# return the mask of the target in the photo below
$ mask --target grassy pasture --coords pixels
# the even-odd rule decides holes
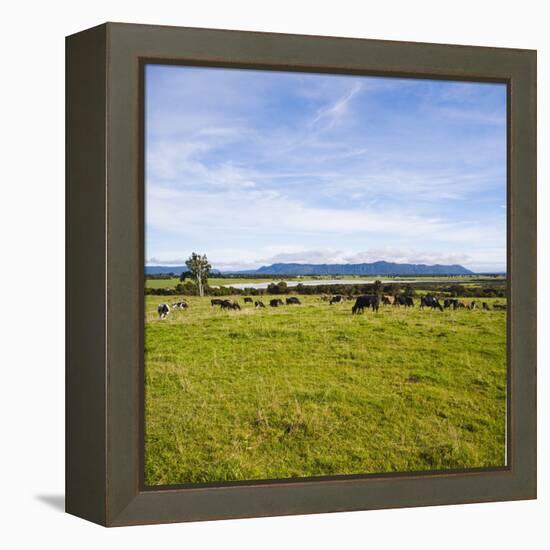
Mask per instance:
[[[145,476],[147,485],[211,482],[347,474],[500,466],[504,464],[506,389],[506,313],[502,311],[435,311],[382,306],[378,314],[351,315],[352,302],[330,306],[317,296],[300,296],[303,305],[256,310],[237,296],[242,311],[223,311],[210,305],[210,298],[188,297],[189,310],[173,310],[167,320],[159,321],[156,311],[158,303],[176,301],[176,297],[146,296],[145,360],[146,438]],[[486,299],[490,303],[505,303],[504,299]]]

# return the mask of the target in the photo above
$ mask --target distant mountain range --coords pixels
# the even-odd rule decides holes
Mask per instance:
[[[179,276],[182,273],[188,271],[187,266],[145,266],[145,275],[164,275],[168,274],[173,273]],[[220,274],[220,271],[216,269],[212,269],[211,272],[212,273]]]
[[[263,266],[255,270],[243,271],[239,273],[254,274],[293,275],[340,275],[367,276],[430,275],[470,275],[474,273],[460,265],[446,265],[402,264],[383,261],[378,261],[370,263],[350,264],[309,264],[287,263],[278,263],[267,266]]]
[[[294,276],[302,275],[359,276],[408,276],[431,275],[471,275],[475,273],[458,264],[450,265],[403,264],[383,261],[369,263],[351,264],[311,264],[289,263],[277,263],[252,270],[231,271],[232,274]],[[180,273],[188,269],[184,266],[145,266],[145,274],[152,274]]]
[[[173,273],[179,275],[183,272],[189,269],[185,266],[145,266],[145,275],[159,275]]]

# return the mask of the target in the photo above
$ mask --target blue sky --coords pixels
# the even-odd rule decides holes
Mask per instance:
[[[501,84],[476,83],[155,65],[146,66],[146,258],[148,264],[181,265],[192,251],[206,253],[214,266],[225,270],[251,268],[276,262],[355,263],[383,260],[416,263],[459,263],[476,271],[505,271],[506,255],[506,87]]]

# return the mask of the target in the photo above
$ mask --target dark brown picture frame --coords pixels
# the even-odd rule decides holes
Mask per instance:
[[[67,209],[66,296],[67,300],[66,363],[66,512],[106,526],[345,511],[536,498],[536,51],[462,46],[109,23],[69,36],[66,42],[66,193]],[[508,373],[507,466],[502,468],[245,482],[193,487],[144,487],[143,482],[143,259],[143,68],[146,61],[194,65],[480,81],[505,82],[508,88]]]

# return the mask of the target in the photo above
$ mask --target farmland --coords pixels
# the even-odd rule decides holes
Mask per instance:
[[[148,485],[221,482],[241,480],[502,466],[505,459],[506,361],[506,311],[458,310],[434,311],[383,306],[377,314],[350,315],[352,301],[330,306],[317,295],[299,296],[302,305],[260,309],[243,304],[242,296],[233,296],[241,305],[241,311],[225,311],[210,305],[210,298],[188,297],[189,309],[172,311],[166,320],[159,320],[156,309],[167,297],[147,295],[145,299],[145,403],[146,427],[145,480]],[[489,304],[506,302],[501,298],[486,298]]]
[[[226,286],[247,284],[254,285],[272,281],[276,282],[282,279],[275,276],[271,277],[267,276],[261,277],[209,277],[209,286]],[[372,277],[356,276],[348,276],[344,277],[332,276],[302,276],[300,277],[283,277],[284,281],[294,282],[317,281],[321,284],[323,281],[340,279],[353,280],[373,279]],[[145,281],[146,288],[156,289],[163,288],[173,288],[180,283],[179,277],[148,277]],[[457,276],[449,278],[453,280],[462,280],[467,284],[474,284],[467,281],[484,281],[482,280],[502,282],[505,278],[500,276],[492,277],[482,275],[470,276]],[[388,280],[398,281],[410,279],[411,277],[398,276],[390,277],[378,276],[375,278],[383,281]],[[435,279],[441,279],[441,277],[417,276],[414,279],[421,279],[427,281]]]

